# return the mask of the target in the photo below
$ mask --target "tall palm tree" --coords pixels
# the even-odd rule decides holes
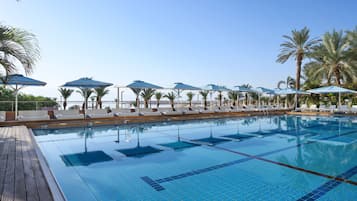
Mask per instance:
[[[174,92],[170,92],[165,95],[163,96],[169,99],[172,110],[173,111],[175,111],[174,105],[174,101],[176,97],[175,93]]]
[[[66,110],[67,104],[67,99],[70,97],[74,90],[70,89],[62,88],[60,88],[58,89],[60,93],[64,100],[63,105],[64,110]]]
[[[91,95],[92,95],[93,91],[92,89],[86,88],[80,88],[80,90],[77,90],[77,94],[78,93],[84,98],[84,102],[82,106],[83,111],[84,109],[84,107],[85,105],[87,110],[88,108],[88,100]]]
[[[277,87],[278,89],[282,89],[281,85],[283,85],[283,83],[286,87],[287,88],[294,88],[294,87],[296,83],[295,79],[290,76],[288,76],[286,80],[286,81],[281,80],[281,81],[278,82]]]
[[[321,41],[315,38],[311,39],[310,38],[309,29],[306,27],[302,28],[304,29],[298,30],[292,30],[291,36],[286,35],[282,35],[285,40],[282,44],[280,44],[281,49],[277,59],[276,61],[280,63],[284,63],[288,60],[292,58],[297,61],[296,62],[296,84],[295,88],[300,91],[300,84],[301,72],[302,62],[306,56],[307,57],[308,57],[313,48]],[[296,99],[298,98],[297,96]]]
[[[136,96],[136,105],[139,109],[140,105],[140,102],[139,97],[142,90],[143,89],[135,88],[130,88]]]
[[[192,92],[189,92],[186,94],[189,102],[189,108],[192,108],[192,102],[194,95]]]
[[[254,95],[251,93],[245,93],[245,105],[248,105],[248,96],[250,95]],[[241,85],[241,86],[248,89],[252,89],[252,86],[249,84],[245,84]]]
[[[162,99],[163,94],[161,92],[157,92],[156,91],[155,96],[157,103],[156,102],[157,106],[157,110],[159,108],[161,97]]]
[[[98,88],[95,88],[94,91],[96,95],[96,108],[98,108],[98,105],[101,110],[102,108],[102,98],[110,92],[108,91],[110,90],[106,89],[106,87],[102,87]]]
[[[40,56],[40,52],[37,39],[36,39],[35,35],[26,31],[21,29],[3,25],[0,24],[0,68],[5,71],[6,75],[17,72],[19,70],[17,64],[21,64],[22,68],[23,68],[26,74],[31,74],[33,70],[35,64]]]
[[[207,97],[209,93],[209,92],[210,91],[204,90],[199,92],[202,97],[204,101],[204,110],[207,110]]]
[[[336,85],[340,85],[343,83],[347,83],[351,82],[356,81],[357,69],[357,57],[351,57],[350,47],[350,43],[347,37],[343,34],[342,30],[338,32],[334,30],[330,33],[328,32],[324,34],[322,44],[316,48],[312,55],[313,61],[307,64],[307,67],[314,72],[310,74],[311,78],[310,79],[322,78],[326,80],[329,85],[332,81]]]
[[[236,91],[229,91],[228,94],[228,98],[231,100],[233,108],[235,106],[238,99],[238,92]]]
[[[149,102],[151,99],[153,95],[154,97],[155,91],[154,89],[147,88],[149,89],[145,89],[141,92],[141,96],[144,100],[145,109],[146,108],[148,108]]]

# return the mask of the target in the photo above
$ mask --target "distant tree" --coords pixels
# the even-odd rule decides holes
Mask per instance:
[[[110,92],[108,91],[110,90],[106,89],[106,87],[102,87],[98,88],[95,88],[94,91],[96,95],[96,109],[99,106],[100,109],[102,109],[102,98]]]
[[[152,89],[147,88],[149,89],[144,89],[141,93],[141,95],[144,100],[145,109],[146,108],[148,108],[149,102],[151,99],[153,95],[154,97],[155,91],[156,90]]]
[[[130,88],[136,96],[136,102],[135,100],[136,104],[135,103],[136,107],[140,107],[140,102],[139,97],[142,90],[143,89],[134,88]]]
[[[161,92],[157,92],[156,91],[155,96],[157,102],[156,105],[157,103],[157,108],[159,108],[161,97],[162,99],[163,95]]]
[[[174,102],[174,101],[176,97],[175,93],[174,92],[170,92],[165,95],[163,96],[169,99],[172,110],[173,111],[175,111]]]
[[[82,109],[83,111],[86,104],[86,109],[88,109],[88,100],[91,95],[92,95],[93,91],[92,89],[84,88],[80,88],[80,90],[77,90],[77,94],[78,93],[84,98],[84,102],[82,106]]]
[[[71,95],[73,92],[73,90],[72,89],[60,88],[58,89],[60,93],[64,100],[63,102],[63,106],[64,110],[66,110],[67,104],[67,100]]]
[[[192,108],[192,100],[194,96],[195,95],[191,92],[189,92],[186,94],[189,102],[189,107]]]
[[[238,92],[236,91],[229,91],[228,94],[228,98],[231,100],[233,108],[235,105],[236,107],[236,103],[238,99]]]
[[[204,110],[207,110],[207,99],[209,92],[209,91],[204,90],[199,92],[202,97],[204,101]]]

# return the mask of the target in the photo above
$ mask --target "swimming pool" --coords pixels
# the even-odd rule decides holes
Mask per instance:
[[[89,201],[101,200],[105,201],[116,200],[307,200],[355,200],[357,196],[357,117],[317,117],[295,116],[266,116],[261,117],[233,118],[178,122],[167,122],[129,125],[55,129],[34,129],[35,138],[66,198],[70,201],[84,200]]]

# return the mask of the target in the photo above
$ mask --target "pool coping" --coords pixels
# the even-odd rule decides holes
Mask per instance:
[[[29,134],[34,143],[34,148],[38,158],[39,163],[41,167],[45,179],[47,183],[51,193],[54,201],[66,201],[65,195],[62,190],[58,182],[49,166],[47,161],[44,156],[34,136],[32,129],[27,129],[29,130]]]

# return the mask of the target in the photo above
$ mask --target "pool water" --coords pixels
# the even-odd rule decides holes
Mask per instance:
[[[142,124],[56,129],[40,129],[34,130],[36,140],[67,200],[72,201],[84,200],[88,201],[141,200],[289,200],[357,200],[357,118],[351,117],[264,116],[260,117],[235,118]]]

